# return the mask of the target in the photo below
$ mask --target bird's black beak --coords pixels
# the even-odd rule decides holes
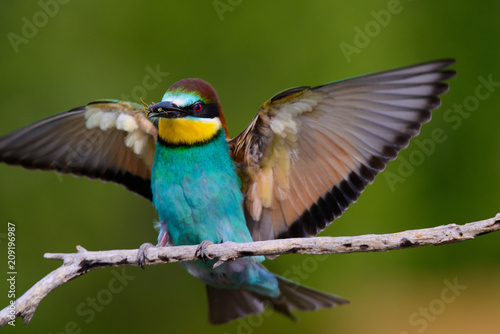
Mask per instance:
[[[169,101],[164,101],[152,105],[148,107],[148,111],[147,116],[149,118],[155,117],[172,118],[179,118],[187,116],[183,109]]]

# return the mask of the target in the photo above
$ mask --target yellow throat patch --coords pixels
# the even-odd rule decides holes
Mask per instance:
[[[206,142],[212,139],[222,127],[221,120],[218,117],[210,119],[176,118],[161,118],[158,125],[158,136],[167,143],[175,145],[183,144],[188,145],[196,144]]]

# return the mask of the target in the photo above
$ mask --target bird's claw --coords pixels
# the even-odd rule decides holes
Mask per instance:
[[[195,256],[199,256],[203,262],[205,264],[208,260],[212,260],[214,258],[208,254],[207,248],[208,246],[213,244],[214,243],[208,240],[203,240],[198,246],[196,252],[195,251]]]
[[[149,261],[147,257],[147,251],[149,248],[156,247],[150,243],[143,243],[139,248],[137,256],[137,262],[139,266],[143,269],[145,269],[145,266]]]

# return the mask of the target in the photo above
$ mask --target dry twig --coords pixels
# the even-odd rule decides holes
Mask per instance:
[[[208,246],[207,250],[210,256],[220,261],[215,265],[240,257],[257,255],[300,254],[339,254],[359,252],[373,252],[395,250],[430,245],[435,246],[469,240],[481,235],[500,230],[500,212],[496,217],[463,225],[450,224],[436,227],[388,234],[347,237],[326,237],[300,238],[273,240],[239,244],[230,242]],[[51,291],[65,283],[94,269],[112,266],[116,267],[126,265],[137,266],[137,259],[138,250],[87,251],[83,247],[77,246],[78,253],[64,254],[60,253],[46,253],[44,258],[63,260],[63,265],[46,276],[15,301],[15,308],[7,306],[0,313],[0,327],[4,325],[18,317],[22,317],[25,323],[29,323],[42,299],[46,297]],[[148,265],[175,262],[200,260],[195,254],[197,246],[180,246],[176,247],[150,248],[147,253]]]

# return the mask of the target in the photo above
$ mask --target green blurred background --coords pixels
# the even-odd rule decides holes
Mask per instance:
[[[184,77],[200,77],[212,83],[218,92],[233,136],[245,127],[263,102],[277,92],[293,86],[312,85],[444,57],[456,57],[458,74],[431,122],[424,126],[418,140],[430,140],[433,129],[441,129],[447,139],[426,152],[414,140],[347,212],[320,235],[338,236],[394,232],[453,223],[463,223],[493,217],[500,209],[500,135],[498,130],[500,87],[493,87],[487,99],[474,99],[481,77],[500,82],[500,1],[492,1],[364,1],[154,1],[144,2],[104,1],[70,1],[55,8],[54,1],[3,1],[0,5],[0,113],[0,134],[5,134],[37,120],[100,98],[142,97],[147,102],[158,101],[170,84]],[[499,233],[458,244],[370,254],[332,255],[320,261],[311,256],[287,255],[265,263],[276,274],[298,268],[301,283],[351,299],[352,305],[300,315],[298,324],[273,313],[221,326],[208,325],[205,287],[176,264],[149,267],[144,271],[135,267],[97,270],[60,287],[43,300],[29,326],[18,320],[14,329],[8,326],[3,331],[34,333],[105,333],[109,332],[256,333],[278,332],[297,333],[497,333],[500,295]],[[17,293],[22,293],[61,263],[43,258],[44,252],[74,252],[77,244],[92,250],[134,248],[157,237],[152,225],[156,215],[150,203],[116,185],[44,172],[30,171],[1,164],[0,169],[0,264],[7,263],[6,241],[7,221],[17,224]],[[397,183],[388,182],[391,176],[400,175],[405,161],[423,156]],[[463,115],[445,111],[465,102],[472,111]],[[1,308],[8,304],[6,280],[2,279],[0,290]],[[389,7],[394,13],[381,24],[374,18]],[[156,81],[143,82],[153,68],[161,72]],[[356,39],[357,29],[369,29],[369,40]],[[346,56],[339,45],[357,46],[356,52]],[[112,279],[124,271],[128,278],[122,285]],[[461,286],[455,293],[445,289],[454,281]],[[27,21],[39,25],[36,32],[25,27]]]

